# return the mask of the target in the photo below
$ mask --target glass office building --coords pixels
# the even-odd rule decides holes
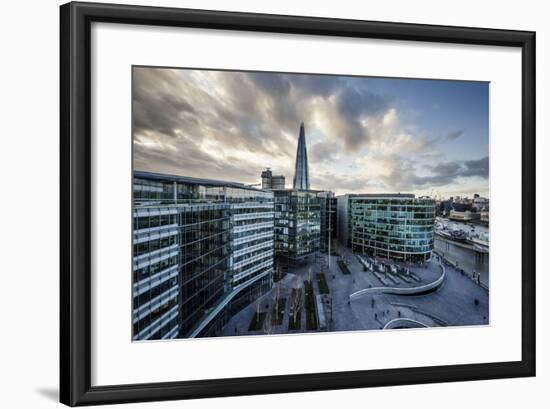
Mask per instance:
[[[317,193],[320,200],[320,251],[323,253],[328,253],[330,248],[330,252],[334,251],[333,242],[336,237],[337,227],[337,198],[335,197],[333,192],[327,191]]]
[[[425,261],[430,259],[433,248],[434,225],[435,219],[435,200],[428,198],[416,198],[411,194],[360,194],[356,195],[347,195],[338,197],[339,225],[339,238],[342,243],[352,248],[354,252],[358,252],[375,256],[405,261]]]
[[[274,206],[273,193],[236,183],[134,171],[133,245],[133,340],[205,336],[214,335],[226,322],[230,315],[269,290],[272,286]]]
[[[309,257],[320,250],[321,199],[315,191],[297,190],[274,190],[275,210],[275,224],[274,228],[275,238],[275,256],[277,268],[286,271],[289,266],[295,266],[303,262]]]

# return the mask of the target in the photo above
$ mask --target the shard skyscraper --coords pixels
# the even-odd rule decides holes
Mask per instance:
[[[300,130],[297,148],[296,160],[295,165],[295,173],[293,183],[293,188],[299,190],[309,190],[310,186],[309,180],[308,165],[307,151],[305,138],[305,134],[304,123],[302,122],[300,126]]]

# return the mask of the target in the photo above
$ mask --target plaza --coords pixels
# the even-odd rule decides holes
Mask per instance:
[[[370,271],[365,271],[357,256],[348,248],[341,246],[337,250],[340,256],[331,256],[330,265],[326,254],[319,254],[310,258],[306,264],[291,270],[263,296],[233,316],[218,335],[231,336],[301,333],[327,331],[379,330],[383,329],[477,325],[487,325],[489,321],[489,300],[488,291],[460,270],[440,259],[439,255],[434,255],[429,262],[414,265],[394,262],[388,263],[404,269],[409,269],[411,276],[417,279],[398,278],[403,276],[387,273],[375,274]],[[304,288],[311,279],[315,301],[319,298],[315,305],[317,328],[308,330],[306,304],[303,300],[298,303],[300,321],[298,325],[289,325],[293,309],[296,303],[292,298],[293,289],[300,289],[304,298]],[[438,288],[415,295],[401,295],[392,293],[392,289],[410,289],[422,287],[440,279],[444,270],[446,274]],[[325,296],[321,295],[323,285],[317,278],[318,273],[324,274],[329,291]],[[372,293],[350,299],[350,295],[369,288]],[[251,329],[251,324],[260,315],[262,320],[261,328]],[[346,275],[338,266],[338,260],[344,261],[350,273]],[[276,299],[285,300],[282,312],[275,310]],[[279,320],[272,318],[276,314],[283,314],[279,325],[274,324]],[[327,322],[323,329],[320,324],[323,320]],[[382,282],[379,277],[383,278],[387,285]]]

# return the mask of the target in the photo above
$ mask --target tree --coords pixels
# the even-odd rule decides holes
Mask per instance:
[[[301,299],[301,289],[299,288],[294,288],[291,294],[291,313],[289,317],[289,319],[292,319],[293,324],[296,325],[298,313],[300,311],[301,307],[302,300]],[[290,318],[291,315],[292,318]]]
[[[256,292],[257,293],[256,308],[256,320],[258,323],[259,319],[260,312],[261,298],[260,300],[261,292],[259,288],[258,289]]]
[[[279,291],[280,287],[278,282],[275,287],[275,314],[278,319],[279,313],[279,300],[280,296]]]
[[[266,316],[264,320],[263,327],[263,333],[267,335],[272,334],[274,329],[272,323],[272,318],[271,309],[268,309],[267,313],[266,311]]]

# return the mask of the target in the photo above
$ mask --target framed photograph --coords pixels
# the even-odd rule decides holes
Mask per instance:
[[[61,125],[61,251],[60,346],[61,402],[71,406],[531,376],[535,376],[535,32],[87,3],[61,5]]]

